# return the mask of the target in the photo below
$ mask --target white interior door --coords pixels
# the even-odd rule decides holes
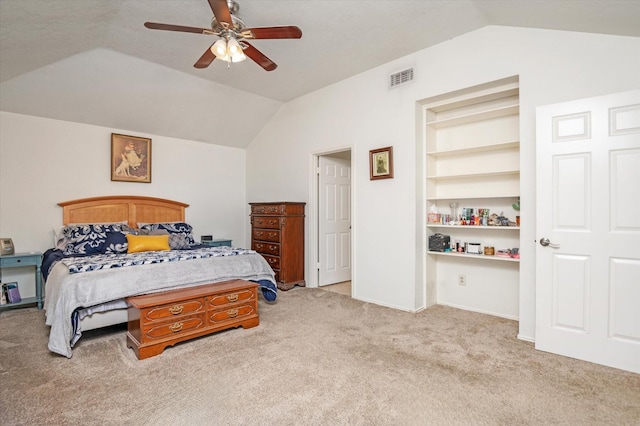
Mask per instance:
[[[319,213],[318,217],[319,233],[319,280],[318,285],[322,286],[350,280],[351,276],[351,163],[349,159],[319,156]]]
[[[640,212],[640,91],[627,92],[537,108],[537,215],[536,286],[536,348],[542,350],[640,373]]]

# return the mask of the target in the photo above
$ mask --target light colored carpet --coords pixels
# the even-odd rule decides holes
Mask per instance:
[[[123,327],[84,335],[70,360],[48,352],[44,313],[33,308],[0,313],[0,424],[7,425],[273,425],[636,425],[640,424],[640,375],[536,351],[532,344],[516,340],[517,322],[437,305],[417,315],[364,303],[333,292],[297,287],[288,292],[280,292],[277,304],[260,303],[261,324],[256,328],[230,330],[168,348],[163,354],[139,362],[126,346]]]

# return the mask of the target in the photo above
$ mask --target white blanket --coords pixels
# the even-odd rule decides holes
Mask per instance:
[[[60,261],[53,267],[46,283],[46,296],[45,300],[46,324],[51,326],[48,346],[51,351],[70,358],[72,354],[71,344],[74,334],[71,322],[72,314],[78,308],[89,307],[130,296],[235,279],[254,280],[269,280],[275,283],[273,270],[260,254],[246,254],[237,256],[215,257],[174,262],[132,266],[123,268],[99,270],[83,273],[70,274],[67,266]]]

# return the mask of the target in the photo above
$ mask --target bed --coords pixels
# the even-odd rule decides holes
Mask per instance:
[[[73,346],[85,331],[128,321],[125,297],[236,279],[242,279],[257,282],[266,301],[274,302],[277,294],[274,272],[262,256],[251,250],[237,248],[204,246],[196,243],[191,234],[191,227],[185,221],[185,209],[188,204],[165,199],[139,196],[106,196],[62,202],[63,222],[62,233],[56,236],[54,246],[45,253],[42,266],[46,295],[44,305],[47,325],[50,326],[49,351],[71,358]]]

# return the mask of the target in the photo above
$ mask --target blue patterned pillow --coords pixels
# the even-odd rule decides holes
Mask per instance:
[[[121,232],[109,232],[106,239],[105,243],[104,252],[106,254],[110,254],[127,253],[128,247],[128,242],[125,233]]]
[[[62,229],[62,233],[66,241],[64,252],[65,255],[79,255],[99,254],[104,253],[107,235],[112,232],[120,232],[128,229],[128,225],[121,223],[113,224],[79,224],[69,225]]]
[[[139,228],[150,232],[160,230],[166,230],[170,234],[178,234],[183,236],[189,245],[195,244],[192,234],[192,228],[189,224],[182,222],[171,222],[169,223],[139,224]]]

